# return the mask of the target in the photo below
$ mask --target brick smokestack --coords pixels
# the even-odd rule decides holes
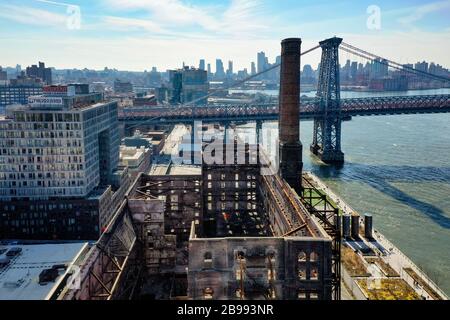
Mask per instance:
[[[293,188],[299,193],[301,190],[301,177],[303,164],[302,161],[302,145],[300,141],[299,120],[300,92],[300,61],[301,39],[297,38],[288,38],[281,42],[282,49],[281,58],[280,85],[279,104],[279,152],[280,160],[279,173],[289,184]]]

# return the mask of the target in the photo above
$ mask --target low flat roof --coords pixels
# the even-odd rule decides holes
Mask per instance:
[[[68,269],[61,269],[58,276],[54,282],[50,282],[44,285],[39,285],[39,274],[45,269],[50,269],[55,265],[59,265],[63,264],[69,266],[74,263],[80,254],[84,251],[88,244],[87,242],[79,242],[75,243],[43,244],[8,245],[4,246],[0,245],[0,252],[4,251],[0,257],[5,258],[8,251],[12,248],[21,248],[22,250],[16,257],[10,257],[10,263],[0,268],[0,300],[45,300],[50,293],[55,289],[63,278]]]
[[[168,174],[171,175],[201,175],[202,173],[202,168],[201,166],[191,165],[171,165]]]

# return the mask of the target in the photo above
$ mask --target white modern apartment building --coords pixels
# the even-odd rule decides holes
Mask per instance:
[[[0,116],[0,200],[38,200],[85,197],[98,186],[111,184],[112,175],[119,163],[119,151],[120,139],[118,129],[117,102],[104,102],[102,93],[89,93],[88,85],[76,85],[43,87],[44,95],[30,97],[28,105],[15,105],[7,107],[6,116]]]

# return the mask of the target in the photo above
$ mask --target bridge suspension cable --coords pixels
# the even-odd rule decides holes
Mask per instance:
[[[368,60],[373,61],[377,58],[377,63],[379,63],[398,70],[400,71],[404,71],[418,75],[429,77],[439,81],[450,82],[450,78],[437,75],[410,67],[382,57],[371,53],[364,50],[351,45],[344,42],[342,42],[340,48],[340,49],[344,51],[358,56]]]

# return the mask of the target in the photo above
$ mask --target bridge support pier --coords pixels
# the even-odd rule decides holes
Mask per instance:
[[[344,162],[344,154],[341,150],[341,119],[330,119],[326,120],[322,119],[314,119],[314,125],[313,142],[310,147],[310,151],[315,155],[319,157],[323,162],[331,164],[340,164]]]
[[[341,128],[342,118],[341,114],[339,70],[339,57],[338,48],[343,39],[334,37],[320,42],[322,50],[321,64],[318,84],[317,97],[319,100],[319,105],[322,115],[314,119],[314,123],[313,142],[310,148],[311,152],[319,157],[323,162],[333,164],[342,164],[344,161],[344,154],[341,150]]]

